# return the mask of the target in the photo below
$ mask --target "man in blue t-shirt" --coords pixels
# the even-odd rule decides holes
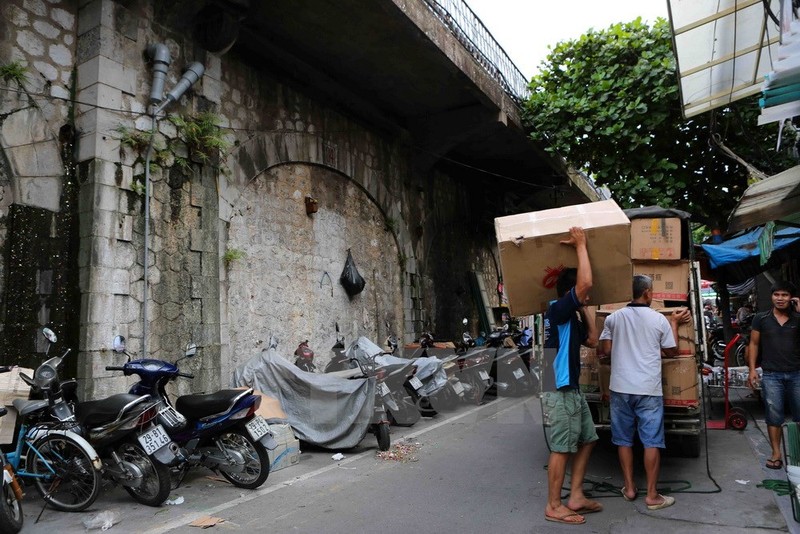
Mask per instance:
[[[748,380],[750,387],[755,389],[758,380],[757,367],[760,363],[762,370],[761,387],[765,410],[765,417],[771,449],[771,456],[766,462],[766,467],[772,469],[781,469],[783,465],[780,445],[782,428],[785,418],[784,400],[788,400],[793,421],[800,422],[800,317],[798,300],[795,285],[785,281],[776,281],[771,288],[772,308],[768,311],[757,314],[753,317],[747,355],[749,370]]]
[[[583,492],[583,480],[591,451],[598,438],[587,402],[579,386],[580,362],[580,346],[596,347],[598,342],[594,310],[586,306],[592,285],[592,273],[586,242],[586,235],[581,227],[572,227],[569,238],[561,243],[576,248],[578,268],[564,269],[559,276],[556,287],[559,299],[551,302],[545,316],[545,355],[544,388],[549,390],[542,397],[545,420],[549,428],[548,443],[551,451],[548,464],[548,500],[545,510],[545,518],[549,521],[571,524],[581,524],[585,522],[584,514],[602,511],[603,507],[599,502],[587,499]],[[566,506],[561,501],[561,492],[568,462],[572,459],[571,491]]]

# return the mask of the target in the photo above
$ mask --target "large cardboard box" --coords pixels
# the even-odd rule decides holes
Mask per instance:
[[[679,357],[685,357],[694,356],[696,353],[694,316],[690,321],[679,325],[678,330],[678,347]],[[657,310],[668,318],[673,313],[680,308],[666,308]]]
[[[633,273],[650,276],[653,280],[653,298],[661,300],[677,300],[684,301],[688,299],[689,285],[689,261],[668,262],[660,261],[643,261],[637,260],[633,262]]]
[[[662,381],[665,406],[697,406],[699,402],[699,394],[697,364],[695,358],[662,359]]]
[[[600,391],[599,376],[599,363],[595,349],[581,346],[580,357],[581,358],[579,384],[581,390],[586,393],[596,393]]]
[[[569,238],[569,227],[580,226],[586,231],[588,249],[593,269],[593,287],[590,295],[592,304],[626,301],[631,299],[631,284],[619,280],[630,280],[632,276],[630,253],[630,221],[613,200],[603,201],[496,218],[495,227],[505,288],[512,316],[522,316],[544,312],[549,301],[557,298],[555,287],[558,275],[565,267],[578,267],[574,247],[559,244]]]
[[[631,255],[632,259],[651,260],[681,260],[681,220],[677,218],[654,218],[652,219],[635,219],[631,221]]]

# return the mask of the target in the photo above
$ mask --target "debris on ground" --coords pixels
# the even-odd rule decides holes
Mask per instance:
[[[418,461],[416,453],[422,445],[418,442],[402,442],[394,445],[387,451],[381,451],[376,454],[376,457],[382,460],[390,460],[404,463],[409,462],[414,462]]]
[[[337,453],[331,456],[332,460],[339,461],[344,459],[346,457],[341,453]]]
[[[117,512],[105,510],[88,519],[84,520],[83,523],[86,529],[89,530],[99,529],[105,531],[112,527],[115,524],[120,522],[121,518],[120,514]]]
[[[209,528],[215,526],[220,523],[224,522],[224,519],[216,517],[210,516],[203,516],[190,523],[189,522],[189,526],[202,528],[203,529]]]
[[[173,499],[169,499],[164,502],[164,505],[178,505],[182,504],[186,501],[185,500],[183,496],[179,496]]]

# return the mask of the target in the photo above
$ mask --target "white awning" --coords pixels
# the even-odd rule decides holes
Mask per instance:
[[[777,224],[786,223],[794,225],[800,223],[800,165],[799,165],[751,185],[744,193],[730,217],[728,231],[733,232],[775,221]]]
[[[780,39],[780,27],[768,14],[765,3],[769,5],[772,13],[780,20],[780,0],[686,0],[667,0],[673,35],[673,45],[677,60],[683,113],[686,118],[705,112],[759,92],[766,73],[772,70],[772,63],[778,60],[778,46]]]

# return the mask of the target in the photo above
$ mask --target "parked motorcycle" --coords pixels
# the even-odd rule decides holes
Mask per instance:
[[[294,354],[296,358],[295,361],[295,365],[299,368],[307,372],[317,372],[316,366],[314,363],[314,352],[308,345],[308,340],[307,340],[300,343]]]
[[[536,381],[522,357],[523,353],[529,360],[533,345],[520,347],[515,340],[512,332],[505,328],[493,332],[488,336],[487,345],[494,351],[494,355],[490,374],[494,380],[496,394],[500,396],[517,396],[532,393],[536,386]],[[523,336],[519,336],[518,340],[523,340]],[[525,342],[530,338],[525,338]]]
[[[331,350],[331,358],[324,368],[324,373],[328,373],[353,368],[354,364],[350,361],[345,352],[344,338],[340,336],[340,332],[338,323],[335,324],[336,337],[336,341]]]
[[[384,351],[365,337],[361,337],[347,349],[346,356],[358,366],[360,376],[374,376],[377,382],[376,387],[378,398],[383,404],[386,410],[389,422],[398,426],[411,426],[419,420],[420,413],[405,388],[406,382],[412,378],[418,369],[414,362],[395,357]],[[349,371],[339,371],[345,373]]]
[[[173,363],[152,359],[131,360],[131,355],[125,351],[125,337],[117,336],[113,343],[113,351],[127,355],[128,361],[122,366],[107,366],[106,370],[121,371],[127,376],[136,374],[140,380],[131,386],[130,393],[137,395],[149,395],[157,401],[159,422],[166,430],[167,435],[179,445],[183,461],[177,467],[176,485],[180,484],[189,469],[195,466],[203,466],[219,472],[235,486],[248,489],[257,488],[265,482],[269,474],[270,463],[267,451],[275,449],[277,445],[267,422],[255,413],[261,402],[260,396],[254,395],[253,388],[222,390],[209,394],[191,394],[178,397],[173,405],[166,392],[166,385],[179,377],[193,378],[192,374],[181,372],[177,365],[182,359],[193,357],[196,353],[196,345],[188,344],[184,356]]]
[[[475,404],[480,404],[486,391],[492,387],[494,381],[490,374],[493,363],[493,355],[487,347],[477,346],[475,341],[469,332],[465,330],[462,335],[462,340],[458,347],[456,362],[458,366],[458,378],[464,388],[464,399]],[[465,317],[462,322],[466,329],[468,321]]]
[[[404,387],[422,415],[426,417],[433,417],[440,411],[451,409],[462,403],[465,396],[465,388],[459,378],[459,366],[457,360],[458,356],[454,351],[452,344],[448,344],[450,348],[438,348],[436,344],[432,333],[424,332],[416,343],[403,346],[403,358],[412,360],[417,368],[416,372],[405,382]],[[399,352],[396,336],[391,335],[386,339],[387,346]]]
[[[0,481],[0,534],[16,534],[21,530],[24,522],[24,517],[21,504],[23,496],[22,489],[19,481],[11,464],[7,460],[1,448],[0,451],[0,468],[2,471],[2,478]],[[0,374],[9,372],[12,368],[5,366],[0,366]],[[6,415],[7,411],[4,406],[0,405],[0,418]]]
[[[61,395],[65,402],[54,404],[53,416],[62,424],[71,424],[71,430],[80,434],[89,442],[101,459],[103,464],[102,475],[120,485],[138,502],[151,506],[160,506],[170,494],[170,474],[167,465],[175,460],[178,447],[169,438],[163,428],[156,424],[157,402],[144,395],[120,394],[97,400],[79,402],[76,395],[77,384],[75,380],[59,381],[58,370],[64,356],[48,360],[47,364],[52,370],[41,371],[37,368],[38,380],[29,380],[24,374],[19,375],[36,391],[48,391],[50,400],[53,393]],[[43,375],[50,377],[46,382],[41,380]]]
[[[724,362],[724,356],[726,348],[731,341],[735,340],[734,344],[729,353],[728,367],[740,367],[749,365],[746,358],[746,349],[749,342],[749,334],[750,328],[754,315],[751,314],[734,327],[734,336],[732,340],[726,341],[724,335],[723,324],[717,324],[708,330],[708,336],[707,345],[710,362],[707,362],[713,366],[721,366]]]

